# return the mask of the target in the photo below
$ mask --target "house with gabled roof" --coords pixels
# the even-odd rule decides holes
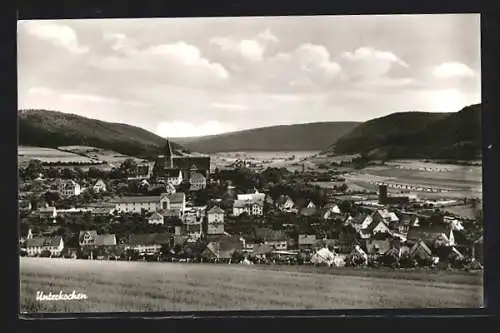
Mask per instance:
[[[282,195],[276,200],[275,204],[278,209],[283,212],[292,212],[294,207],[294,202],[290,196],[286,195]]]
[[[454,246],[455,242],[453,229],[449,226],[441,224],[437,224],[433,225],[422,226],[417,228],[414,227],[409,230],[407,237],[408,241],[412,242],[416,242],[420,241],[424,242],[428,246],[432,247],[449,246]]]
[[[210,235],[224,234],[224,219],[225,213],[223,209],[216,205],[215,205],[207,211],[207,234]]]
[[[106,185],[102,179],[98,179],[100,180],[97,180],[95,184],[94,184],[92,188],[94,192],[100,193],[101,192],[106,192]]]
[[[154,212],[148,219],[148,223],[151,224],[164,224],[164,216],[158,212]]]
[[[313,235],[301,234],[299,235],[298,236],[298,245],[299,249],[311,249],[317,246],[318,242],[316,235]]]
[[[274,230],[266,228],[255,228],[255,234],[256,238],[261,239],[264,244],[274,247],[277,250],[286,250],[288,243],[288,238],[284,232],[280,230]]]
[[[412,247],[409,252],[409,254],[412,259],[419,260],[432,260],[433,258],[433,254],[431,249],[422,241],[417,241]]]
[[[386,233],[390,234],[391,232],[388,226],[382,221],[377,221],[373,220],[366,228],[363,228],[363,224],[359,229],[359,234],[362,239],[366,239],[370,238],[379,233]]]
[[[64,242],[62,236],[49,236],[45,237],[34,237],[26,239],[25,244],[25,248],[28,256],[33,256],[40,255],[42,252],[47,251],[51,253],[51,256],[59,256],[64,248]]]
[[[190,191],[198,191],[203,189],[206,187],[207,181],[206,177],[201,173],[197,172],[191,172],[191,174],[189,180],[190,187]]]
[[[171,245],[173,239],[170,233],[150,233],[148,234],[133,234],[129,235],[128,242],[125,249],[137,250],[140,254],[152,254],[159,253],[164,245]]]
[[[79,232],[79,244],[81,248],[88,247],[99,247],[116,246],[117,242],[115,234],[103,234],[99,235],[96,230],[83,230]]]

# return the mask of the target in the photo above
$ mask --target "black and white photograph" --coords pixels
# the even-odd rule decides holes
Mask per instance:
[[[400,14],[396,15],[357,15],[21,20],[17,24],[18,102],[18,173],[20,312],[24,314],[45,313],[101,313],[278,310],[483,308],[483,240],[481,58],[480,14]]]

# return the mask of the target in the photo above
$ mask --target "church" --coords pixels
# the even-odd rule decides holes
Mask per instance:
[[[158,155],[152,170],[152,178],[157,181],[162,180],[166,182],[175,180],[173,183],[177,185],[184,180],[189,180],[192,174],[201,174],[205,177],[208,177],[210,170],[210,156],[174,156],[169,140],[168,139],[162,154]]]

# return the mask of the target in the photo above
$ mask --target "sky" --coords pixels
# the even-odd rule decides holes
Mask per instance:
[[[105,19],[18,21],[18,109],[48,109],[112,122],[125,123],[141,127],[164,137],[199,136],[259,127],[325,121],[364,121],[397,112],[413,111],[452,112],[481,101],[480,14],[431,14],[427,15],[317,16],[206,18]]]

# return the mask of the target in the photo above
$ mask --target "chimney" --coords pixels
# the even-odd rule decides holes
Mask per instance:
[[[383,184],[385,185],[379,185],[379,204],[385,204],[387,201],[387,185]]]

